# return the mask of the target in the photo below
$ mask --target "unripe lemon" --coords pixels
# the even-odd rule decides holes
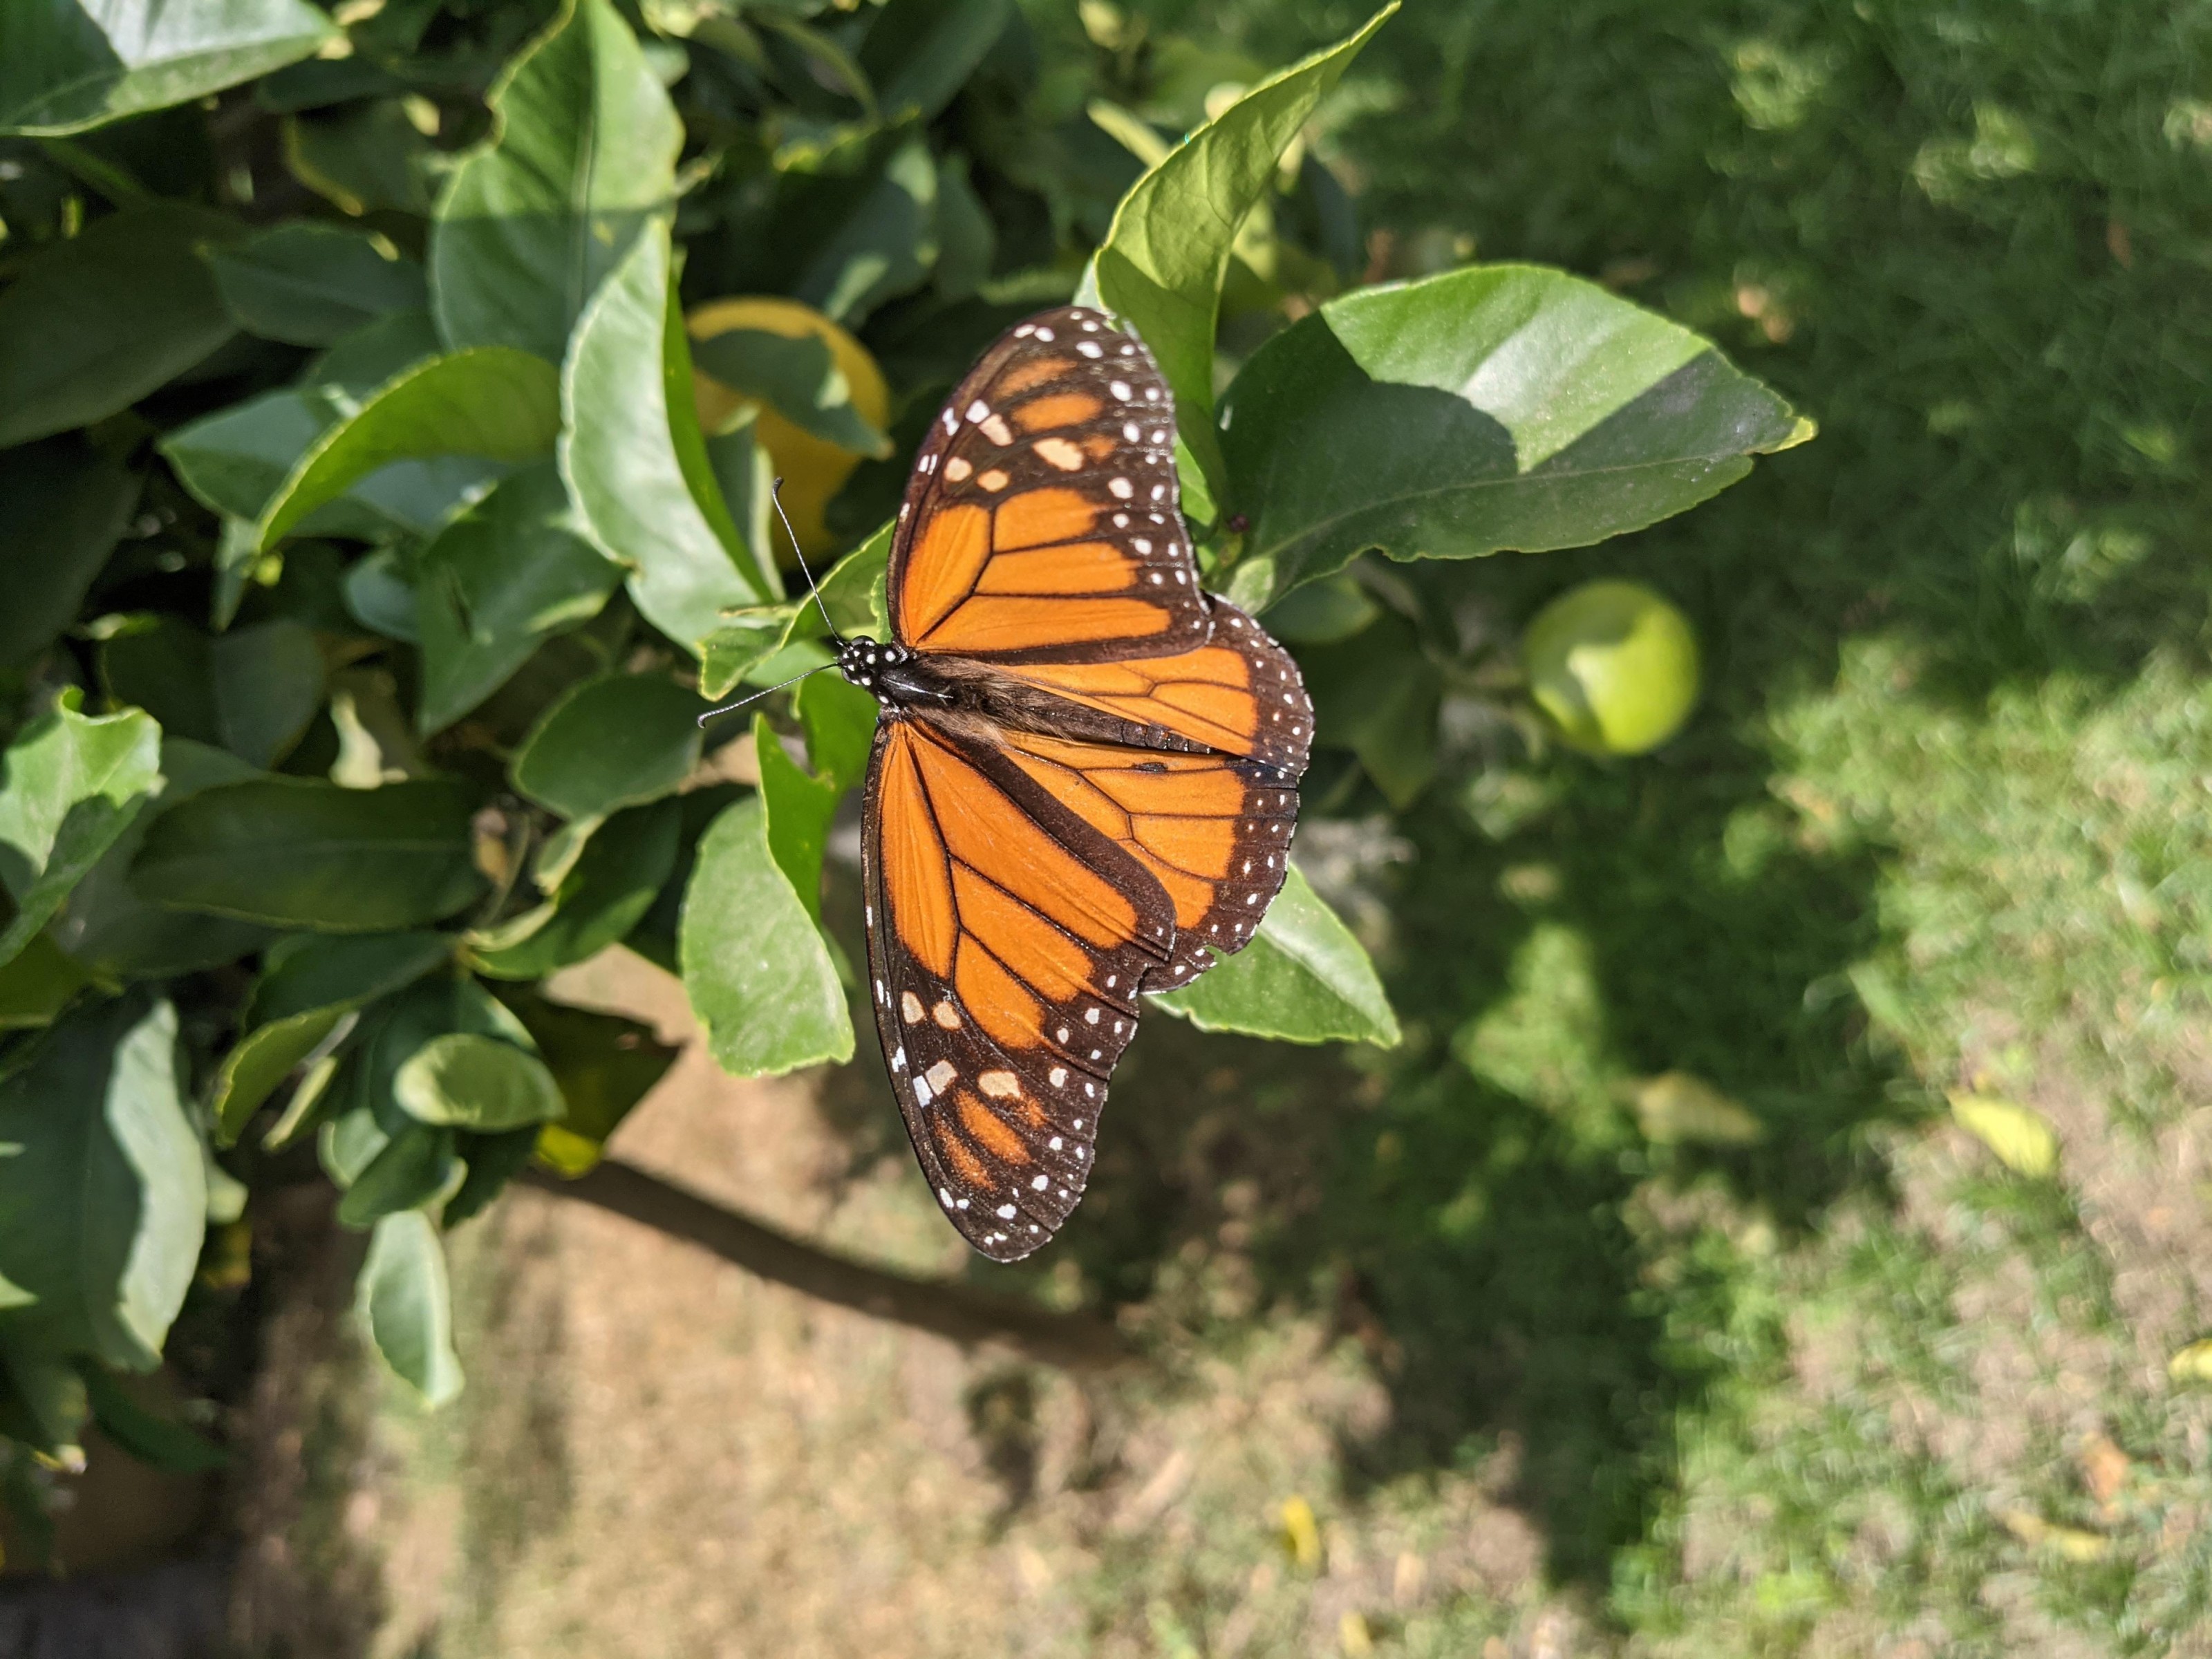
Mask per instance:
[[[1615,756],[1641,754],[1656,747],[1677,732],[1696,702],[1700,682],[1695,634],[1683,613],[1649,587],[1625,580],[1595,580],[1580,585],[1551,601],[1533,618],[1522,636],[1522,659],[1533,696],[1570,744],[1588,752]]]
[[[849,386],[853,410],[879,431],[885,427],[890,408],[889,390],[880,369],[866,348],[836,321],[798,301],[777,296],[745,296],[703,302],[688,313],[685,325],[693,340],[704,340],[736,329],[757,330],[796,339],[811,335],[824,339]],[[836,545],[824,522],[825,509],[862,458],[795,426],[771,408],[761,407],[754,427],[756,439],[768,452],[775,471],[783,481],[781,500],[807,554],[826,554]],[[760,400],[748,398],[702,372],[694,374],[696,404],[702,426],[712,434]]]

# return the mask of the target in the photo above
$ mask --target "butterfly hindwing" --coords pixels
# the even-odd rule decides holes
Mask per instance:
[[[863,853],[872,1002],[895,1093],[931,1187],[952,1222],[982,1254],[1007,1261],[1028,1255],[1056,1232],[1083,1191],[1109,1074],[1135,1030],[1138,990],[1170,951],[1174,910],[1161,884],[1137,860],[1053,799],[995,748],[921,715],[907,714],[881,721],[869,775]]]
[[[895,635],[910,649],[1000,663],[1103,661],[1182,652],[1206,641],[1212,626],[1179,506],[1172,398],[1146,348],[1099,313],[1071,306],[1030,319],[998,342],[955,392],[922,446],[900,514],[887,581]]]

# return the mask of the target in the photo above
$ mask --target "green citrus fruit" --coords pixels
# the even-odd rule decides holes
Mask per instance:
[[[1679,730],[1696,702],[1700,680],[1696,639],[1686,616],[1658,594],[1638,582],[1597,580],[1580,585],[1551,601],[1531,621],[1522,637],[1522,658],[1533,696],[1569,744],[1590,753],[1620,756],[1644,753],[1663,743]]]

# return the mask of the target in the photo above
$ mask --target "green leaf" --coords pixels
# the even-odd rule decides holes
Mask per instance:
[[[141,479],[119,462],[103,456],[74,436],[0,452],[0,546],[9,550],[8,600],[0,609],[0,668],[27,665],[46,650],[70,624],[128,523],[140,493]]]
[[[580,313],[610,273],[629,254],[650,216],[666,212],[674,197],[674,165],[684,136],[672,106],[626,25],[608,0],[574,0],[548,32],[520,55],[489,94],[495,123],[493,140],[458,165],[436,209],[430,244],[430,273],[438,325],[449,346],[507,345],[559,362]]]
[[[337,110],[300,114],[286,119],[283,130],[284,156],[295,178],[351,216],[381,211],[416,216],[429,214],[440,180],[453,168],[453,159],[416,128],[404,101],[398,96],[349,104]]]
[[[161,722],[165,733],[222,746],[257,769],[270,767],[290,753],[321,708],[325,692],[324,660],[312,629],[285,617],[210,639],[182,618],[162,614],[118,633],[102,644],[101,676],[113,701],[141,706]]]
[[[559,1086],[566,1107],[557,1123],[547,1126],[538,1142],[544,1155],[566,1174],[576,1175],[597,1159],[599,1149],[633,1109],[664,1076],[680,1051],[656,1042],[650,1028],[628,1019],[550,1002],[541,996],[525,994],[513,997],[513,1010],[527,1027]]]
[[[1263,82],[1151,168],[1124,197],[1093,264],[1093,282],[1103,307],[1129,320],[1152,351],[1176,399],[1179,435],[1215,498],[1221,498],[1224,477],[1213,428],[1212,369],[1218,299],[1237,232],[1276,176],[1279,158],[1371,35],[1398,8],[1393,0],[1352,36]]]
[[[428,301],[422,269],[413,261],[386,256],[368,234],[323,223],[292,221],[246,240],[210,248],[205,254],[225,307],[238,327],[261,337],[301,345],[330,345],[386,313],[422,309]]]
[[[874,696],[835,674],[823,672],[802,683],[795,698],[796,710],[805,736],[809,762],[816,775],[833,786],[839,793],[860,783],[866,774],[878,722],[878,708]]]
[[[300,0],[228,0],[188,6],[151,4],[147,0],[15,0],[0,9],[0,131],[58,136],[200,98],[310,56],[344,35],[320,11]]]
[[[1586,282],[1546,268],[1479,267],[1343,295],[1269,341],[1249,361],[1224,399],[1223,441],[1235,504],[1249,519],[1229,592],[1255,607],[1376,547],[1394,558],[1467,557],[1507,549],[1538,550],[1585,544],[1664,519],[1705,499],[1747,473],[1751,457],[1801,442],[1811,429],[1770,391],[1734,368],[1702,337]]]
[[[458,1187],[465,1173],[456,1157],[455,1138],[450,1129],[416,1125],[390,1139],[347,1186],[336,1215],[342,1226],[367,1229],[386,1215],[425,1207]],[[440,1041],[483,1041],[488,1039],[451,1038]]]
[[[1233,1031],[1294,1042],[1359,1041],[1390,1048],[1400,1041],[1399,1026],[1372,965],[1359,945],[1294,866],[1245,950],[1219,960],[1192,985],[1153,997],[1154,1003],[1206,1030]]]
[[[459,351],[415,365],[374,393],[353,416],[326,431],[303,454],[262,511],[257,527],[257,545],[266,550],[320,506],[393,462],[459,454],[519,464],[550,452],[559,424],[559,377],[543,360],[512,348],[489,346]]]
[[[442,1250],[434,1225],[417,1210],[386,1215],[376,1223],[357,1284],[357,1308],[377,1348],[389,1366],[433,1408],[448,1402],[459,1393],[465,1379],[453,1346],[451,1293]]]
[[[1349,640],[1306,648],[1299,656],[1316,712],[1316,741],[1318,745],[1351,750],[1395,807],[1402,810],[1419,797],[1433,777],[1437,763],[1438,713],[1443,690],[1443,673],[1424,652],[1413,624],[1394,612]]]
[[[569,818],[600,816],[672,794],[700,759],[702,738],[696,720],[702,708],[694,692],[659,676],[616,674],[581,683],[548,709],[516,753],[510,769],[518,791],[541,805]]]
[[[756,717],[755,740],[759,775],[759,796],[766,809],[770,853],[814,922],[819,927],[823,861],[830,830],[842,790],[833,783],[811,777],[787,756],[773,727],[763,715]]]
[[[526,981],[539,979],[623,939],[644,917],[672,872],[678,856],[681,811],[673,798],[617,813],[592,828],[581,850],[562,873],[543,906],[528,915],[526,928],[516,928],[512,943],[497,933],[471,953],[476,968],[490,978]]]
[[[635,240],[628,257],[604,283],[578,325],[561,380],[564,427],[559,447],[560,467],[585,533],[605,555],[629,569],[628,588],[641,613],[670,639],[690,648],[716,628],[725,610],[767,603],[778,591],[757,559],[766,550],[748,550],[718,491],[696,416],[686,338],[671,282],[671,246],[665,222],[657,222]]]
[[[703,641],[700,680],[702,696],[720,698],[763,664],[796,642],[822,636],[826,631],[821,611],[825,608],[841,634],[887,641],[890,635],[885,593],[889,554],[896,525],[887,524],[836,566],[820,581],[821,610],[809,596],[736,614]]]
[[[541,1133],[535,1126],[495,1135],[465,1135],[458,1137],[459,1152],[466,1168],[459,1185],[440,1209],[440,1226],[447,1232],[482,1212],[530,1162]]]
[[[219,1145],[234,1145],[253,1115],[285,1078],[328,1042],[349,1013],[413,981],[453,955],[453,939],[431,932],[357,937],[304,937],[283,942],[273,951],[246,1012],[250,1028],[222,1062],[208,1103]]]
[[[0,1160],[0,1273],[39,1300],[9,1315],[9,1327],[58,1353],[89,1356],[131,1370],[151,1370],[192,1278],[204,1228],[206,1198],[200,1144],[179,1096],[175,1012],[167,1003],[132,995],[74,1013],[37,1037],[0,1080],[0,1141],[22,1150]]]
[[[15,902],[15,915],[0,934],[0,962],[8,961],[46,924],[64,899],[124,832],[159,780],[160,730],[155,720],[136,709],[106,717],[86,717],[59,703],[22,731],[0,758],[0,881]]]
[[[32,937],[13,958],[0,966],[0,1032],[38,1028],[49,1024],[91,979],[84,969],[61,951],[49,933]],[[4,1286],[0,1286],[0,1310],[6,1306]]]
[[[416,1121],[398,1097],[397,1085],[401,1068],[429,1042],[451,1034],[466,1035],[499,1041],[525,1053],[534,1052],[533,1038],[518,1019],[473,979],[453,975],[427,978],[371,1006],[362,1015],[333,1092],[331,1109],[343,1127],[356,1112],[366,1113],[387,1137],[401,1133]],[[381,1148],[383,1142],[356,1127],[349,1132],[348,1158],[339,1180],[349,1180]]]
[[[949,301],[974,296],[989,278],[997,256],[997,231],[987,207],[970,180],[969,158],[955,154],[940,161],[935,222],[939,248],[933,277],[934,290]]]
[[[423,662],[416,727],[426,736],[442,730],[489,697],[548,639],[578,627],[598,614],[622,580],[622,570],[574,532],[557,470],[544,461],[513,475],[447,526],[423,550],[417,560],[414,617]]]
[[[455,937],[428,930],[381,934],[328,936],[303,933],[281,941],[269,951],[244,1012],[245,1022],[255,1026],[315,1010],[357,1007],[410,985],[454,955]]]
[[[471,856],[471,821],[479,797],[462,783],[427,779],[359,791],[313,780],[281,778],[225,785],[199,793],[155,820],[132,867],[131,881],[142,895],[158,902],[274,925],[329,932],[377,932],[419,926],[447,916],[473,901],[484,884]]]
[[[938,174],[927,146],[916,138],[893,151],[875,184],[861,197],[842,224],[815,250],[792,289],[795,296],[848,326],[857,327],[879,303],[921,286],[935,258],[934,216]]]
[[[106,1369],[96,1364],[81,1362],[77,1368],[94,1419],[108,1438],[134,1457],[155,1468],[175,1474],[193,1474],[224,1468],[229,1462],[226,1452],[183,1424],[159,1415],[137,1402]]]
[[[399,1066],[393,1081],[394,1096],[410,1115],[423,1123],[495,1133],[557,1120],[564,1109],[560,1091],[548,1068],[536,1055],[496,1038],[469,1034],[451,1034],[431,1039]]]
[[[56,941],[85,968],[112,979],[155,978],[223,964],[259,948],[270,938],[267,930],[257,925],[166,909],[142,898],[130,883],[129,872],[147,830],[159,814],[208,787],[254,777],[255,769],[224,750],[165,734],[160,748],[161,781],[159,796],[143,803],[131,823],[68,896],[49,930]]]
[[[683,980],[714,1059],[726,1071],[741,1075],[779,1074],[816,1061],[849,1060],[854,1042],[843,990],[822,933],[770,849],[768,805],[757,796],[736,802],[720,814],[703,836],[683,908],[678,945]]]
[[[0,1437],[20,1441],[66,1467],[82,1458],[82,1435],[90,1412],[82,1378],[71,1361],[25,1334],[11,1337],[5,1323],[0,1322]],[[0,1500],[7,1503],[12,1520],[50,1557],[52,1528],[38,1491],[26,1481],[11,1490],[0,1486]],[[0,1461],[0,1480],[20,1480],[29,1462],[12,1455]]]
[[[1012,0],[890,0],[877,12],[858,55],[858,65],[875,89],[878,106],[884,118],[931,120],[949,104],[1005,29],[1015,9]]]
[[[209,356],[235,331],[197,247],[204,240],[234,234],[234,222],[183,204],[152,203],[99,219],[73,238],[49,244],[29,256],[15,282],[0,295],[0,448],[101,420],[131,404]]]
[[[815,335],[790,337],[763,330],[732,329],[690,343],[695,368],[734,391],[764,400],[799,428],[854,453],[882,459],[892,452],[890,439],[868,423],[854,408],[848,384],[826,341]]]

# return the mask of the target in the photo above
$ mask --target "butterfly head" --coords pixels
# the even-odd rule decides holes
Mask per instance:
[[[913,653],[898,643],[880,643],[864,635],[842,641],[836,666],[848,682],[876,696],[879,702],[889,708],[895,701],[900,677],[896,672],[910,661]]]

